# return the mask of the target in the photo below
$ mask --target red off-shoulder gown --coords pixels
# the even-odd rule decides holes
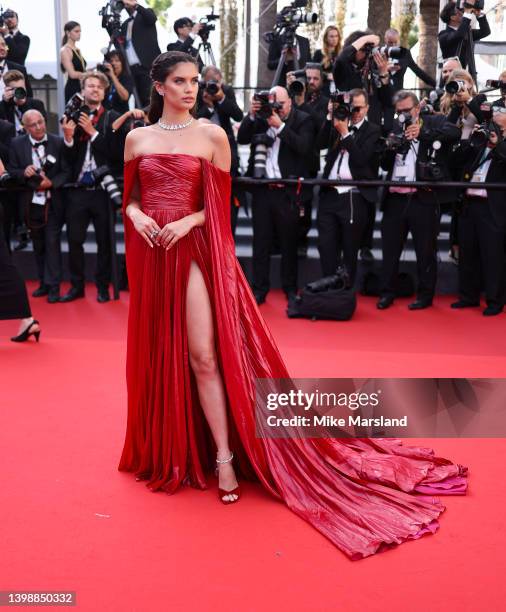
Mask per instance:
[[[226,392],[230,427],[230,446],[235,452],[238,477],[257,480],[273,495],[326,536],[352,559],[359,559],[439,528],[437,518],[445,507],[434,494],[463,494],[466,490],[466,468],[434,454],[431,449],[403,445],[399,439],[263,439],[255,436],[255,378],[290,378],[285,365],[259,310],[236,256],[229,220],[231,176],[203,158],[185,154],[145,154],[125,164],[125,208],[136,176],[140,184],[142,210],[162,225],[204,208],[206,223],[194,229],[169,250],[149,247],[125,217],[127,267],[130,290],[127,354],[128,412],[126,438],[118,469],[133,472],[152,490],[173,493],[184,484],[205,490],[207,473],[214,467],[215,447],[199,401],[195,382],[189,363],[185,315],[185,292],[192,258],[202,270],[213,310],[218,361]]]

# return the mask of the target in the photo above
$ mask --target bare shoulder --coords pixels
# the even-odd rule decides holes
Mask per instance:
[[[147,130],[151,131],[149,126],[137,128],[128,132],[125,140],[124,157],[124,161],[129,161],[139,155],[143,145],[150,136]]]
[[[205,120],[199,119],[198,121],[199,125],[199,129],[202,130],[203,136],[209,139],[214,143],[219,145],[228,140],[225,130],[222,127],[210,122],[209,120]]]
[[[229,141],[226,133],[222,127],[212,123],[201,123],[199,128],[204,138],[210,143],[212,151],[212,158],[211,162],[217,167],[226,172],[230,172],[231,162],[231,154]]]

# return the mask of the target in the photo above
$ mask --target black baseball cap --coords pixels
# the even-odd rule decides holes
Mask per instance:
[[[177,19],[174,23],[174,30],[177,35],[177,30],[186,26],[193,27],[194,23],[193,22],[190,18],[186,17],[184,17]]]

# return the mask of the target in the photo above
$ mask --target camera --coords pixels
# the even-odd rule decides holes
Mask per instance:
[[[0,10],[0,27],[4,27],[5,25],[5,19],[10,19],[8,18],[16,17],[16,15],[14,11],[9,9],[5,11]]]
[[[199,81],[199,87],[208,93],[209,95],[214,96],[218,93],[221,87],[219,82],[215,80],[210,80],[206,81]]]
[[[111,173],[110,169],[107,165],[103,165],[91,171],[91,173],[96,184],[100,184],[107,193],[112,203],[117,207],[122,207],[122,193]]]
[[[335,92],[330,95],[330,99],[332,103],[332,118],[342,121],[349,119],[352,115],[352,98],[349,92]]]
[[[77,124],[79,120],[81,113],[89,114],[90,110],[88,106],[84,102],[84,98],[81,94],[77,92],[70,98],[65,107],[64,111],[64,115],[69,121],[72,120]]]
[[[216,25],[210,22],[220,19],[220,15],[214,14],[214,8],[212,8],[211,13],[205,16],[199,20],[199,23],[203,24],[203,26],[198,33],[201,39],[205,42],[208,38],[211,31],[215,30]]]
[[[44,172],[47,176],[48,169],[49,171],[56,163],[56,158],[52,155],[47,155],[44,163],[42,167],[36,170],[36,174],[30,177],[26,180],[26,184],[32,189],[37,190],[41,183],[43,179],[40,173]]]
[[[96,66],[95,70],[100,72],[108,76],[110,72],[110,68],[104,63],[98,63]]]
[[[452,80],[454,81],[449,81],[445,86],[445,91],[449,94],[454,95],[458,93],[462,92],[466,90],[467,86],[466,82],[461,80]]]
[[[264,39],[267,43],[271,43],[274,39],[279,37],[280,41],[283,46],[293,47],[295,44],[295,32],[298,26],[303,23],[310,24],[316,23],[318,19],[318,13],[308,13],[304,10],[308,4],[308,0],[295,0],[289,6],[285,7],[277,14],[275,26],[272,31],[264,33]]]
[[[492,133],[496,133],[500,139],[502,135],[501,130],[498,130],[493,120],[493,106],[488,102],[483,102],[480,106],[480,111],[484,120],[473,132],[470,137],[469,142],[472,147],[480,148],[486,145],[488,142]]]
[[[414,122],[410,112],[406,111],[397,112],[397,121],[403,130],[401,134],[391,133],[383,140],[385,148],[388,150],[395,151],[399,153],[406,153],[409,149],[410,143],[405,136],[404,131]]]
[[[291,83],[288,87],[289,94],[292,96],[302,95],[304,91],[306,83],[305,69],[301,69],[293,72],[293,74],[297,79]]]
[[[471,4],[465,0],[457,0],[457,6],[456,8],[461,11],[465,11],[463,10],[467,8],[478,10],[483,10],[484,8],[484,0],[475,0],[475,5]]]
[[[21,87],[18,87],[14,89],[13,95],[14,99],[19,100],[23,100],[27,98],[27,92],[25,88]]]
[[[318,293],[331,290],[347,289],[351,287],[350,277],[346,267],[344,265],[337,267],[336,274],[324,277],[305,286],[305,290],[311,293]]]
[[[252,135],[252,145],[255,145],[254,162],[254,178],[263,178],[266,174],[266,161],[267,149],[274,143],[274,139],[265,133]]]
[[[501,94],[506,94],[506,81],[494,80],[487,80],[486,83],[486,87],[488,88],[495,89],[499,89],[501,90]]]
[[[264,90],[254,94],[254,100],[261,102],[261,107],[256,114],[259,118],[267,120],[273,113],[273,111],[278,111],[282,108],[282,104],[274,101],[270,101],[270,94],[268,90]]]
[[[120,0],[110,0],[106,5],[99,10],[99,14],[102,18],[102,26],[108,33],[110,37],[118,38],[121,33],[121,13],[125,6],[124,2]]]

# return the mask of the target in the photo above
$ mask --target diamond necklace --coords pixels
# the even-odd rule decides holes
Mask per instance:
[[[165,123],[160,119],[157,122],[160,127],[165,130],[178,130],[183,129],[187,127],[193,122],[194,118],[190,117],[186,122],[182,123],[169,124]]]

